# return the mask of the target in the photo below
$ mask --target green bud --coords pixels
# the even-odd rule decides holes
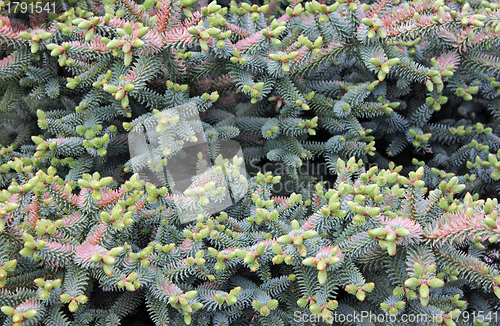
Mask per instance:
[[[406,287],[412,288],[416,288],[420,284],[417,278],[413,277],[408,279],[404,283]]]
[[[364,18],[360,21],[365,25],[368,26],[372,26],[373,24],[373,22],[368,18]]]
[[[244,259],[244,263],[247,264],[251,264],[255,259],[255,255],[251,253],[249,253],[245,255]]]
[[[110,256],[104,256],[103,260],[105,264],[109,265],[113,265],[115,262],[115,261],[114,257]]]
[[[377,67],[380,66],[380,60],[377,58],[371,58],[370,61],[370,63]]]
[[[138,33],[139,37],[142,37],[143,36],[148,32],[149,28],[150,27],[143,27],[139,29]]]
[[[95,254],[91,257],[90,261],[94,263],[97,263],[101,261],[101,256],[99,254]]]
[[[290,235],[285,235],[281,236],[281,237],[277,239],[277,242],[280,244],[290,244],[292,241],[292,239]]]
[[[423,276],[424,272],[422,265],[420,263],[416,262],[415,264],[414,262],[413,268],[414,266],[414,271],[417,276]]]
[[[398,235],[402,237],[406,237],[410,235],[411,234],[409,230],[403,227],[401,228],[399,228],[396,232]]]
[[[307,266],[312,266],[313,258],[311,257],[307,257],[309,258],[305,258],[302,263]]]
[[[497,225],[496,221],[494,220],[490,217],[486,217],[485,219],[484,217],[484,221],[487,226],[491,228],[495,228]]]
[[[429,288],[426,284],[422,284],[419,288],[419,292],[422,298],[427,299],[429,296]]]
[[[31,309],[25,312],[25,317],[28,319],[34,318],[36,316],[37,312],[36,310]]]
[[[1,310],[4,314],[8,316],[12,316],[14,315],[16,310],[13,308],[9,306],[3,306],[2,305]]]
[[[434,288],[439,288],[444,286],[445,282],[442,280],[438,278],[434,278],[429,281],[429,286],[433,287]]]
[[[120,40],[116,39],[111,40],[107,45],[107,48],[110,49],[114,49],[119,47],[120,45]]]
[[[384,227],[381,227],[371,230],[368,231],[368,235],[373,238],[377,237],[384,236],[387,234],[387,229],[383,228]]]
[[[368,212],[369,216],[374,217],[380,214],[380,208],[378,207],[372,207]]]
[[[390,65],[388,66],[394,66],[399,63],[400,59],[398,58],[391,58],[393,59],[389,59],[387,63]]]
[[[90,23],[87,21],[83,21],[78,24],[78,28],[83,29],[85,30],[90,28]]]

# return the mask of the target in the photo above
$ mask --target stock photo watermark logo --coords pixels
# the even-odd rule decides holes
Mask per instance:
[[[219,212],[231,206],[244,196],[248,187],[247,176],[242,149],[237,141],[223,139],[207,139],[196,105],[191,102],[177,107],[160,111],[155,110],[152,115],[134,124],[128,135],[132,169],[141,179],[158,187],[167,186],[172,196],[181,223],[185,223],[195,220],[200,214],[205,216]]]

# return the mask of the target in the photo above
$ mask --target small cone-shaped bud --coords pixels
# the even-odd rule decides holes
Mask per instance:
[[[129,291],[134,291],[136,290],[133,284],[131,283],[127,283],[129,282],[125,283],[125,288]]]
[[[26,249],[30,250],[34,250],[36,248],[36,244],[32,241],[29,241],[25,243],[24,246]]]
[[[318,282],[321,284],[325,284],[327,280],[327,275],[326,271],[319,271],[318,274]]]
[[[237,299],[236,296],[229,294],[226,299],[226,303],[229,305],[233,305],[233,304],[237,303]]]
[[[387,251],[390,256],[392,256],[396,254],[396,246],[395,242],[388,242],[387,245],[388,243],[387,247]]]
[[[410,235],[411,234],[409,230],[403,227],[401,228],[399,228],[396,232],[398,235],[402,237],[406,237]]]
[[[318,233],[316,231],[312,230],[308,230],[304,232],[302,236],[304,240],[305,239],[310,239],[316,236],[317,236]]]
[[[394,66],[399,63],[400,59],[398,58],[391,58],[393,59],[389,59],[387,63],[390,65],[388,66]]]
[[[419,280],[417,278],[413,277],[408,279],[404,283],[406,287],[415,288],[419,285]]]
[[[277,239],[277,242],[280,244],[290,244],[292,241],[292,237],[289,235],[285,235],[281,236],[281,237]]]
[[[36,310],[31,309],[25,312],[25,317],[29,319],[34,318],[36,316],[37,312]]]
[[[169,303],[172,305],[174,305],[178,303],[178,297],[176,296],[170,296],[169,299]]]
[[[65,303],[69,302],[71,300],[71,296],[67,293],[63,293],[65,294],[61,294],[60,297],[61,301]]]
[[[222,305],[224,302],[224,297],[222,295],[218,294],[216,294],[214,298],[215,301],[220,305]]]
[[[299,246],[302,245],[303,241],[302,237],[300,236],[296,236],[295,238],[294,236],[293,243],[295,246]]]
[[[148,32],[149,28],[150,27],[143,27],[139,29],[138,33],[139,37],[142,37],[143,36]]]
[[[38,240],[40,241],[37,241],[36,245],[37,249],[44,249],[46,244],[47,243],[43,240]]]
[[[110,250],[110,255],[115,257],[121,254],[124,250],[124,248],[122,247],[117,247]]]
[[[13,203],[9,203],[9,204],[5,206],[5,211],[7,212],[11,212],[18,208],[19,206],[19,204]]]
[[[380,208],[378,207],[372,207],[368,212],[369,216],[374,217],[378,215],[379,215],[380,211]]]
[[[380,60],[377,58],[372,58],[368,61],[375,66],[380,66]]]
[[[305,298],[303,297],[297,300],[297,305],[301,307],[305,307],[308,303],[308,300]]]
[[[414,266],[414,271],[416,275],[421,276],[425,273],[424,272],[423,268],[421,264],[416,262],[415,264],[414,262],[413,268]]]
[[[3,306],[2,305],[1,310],[4,314],[8,316],[12,316],[14,315],[16,310],[13,308],[9,306]]]
[[[426,284],[422,284],[419,288],[419,292],[422,298],[427,299],[429,296],[429,288]]]
[[[406,302],[402,301],[398,301],[395,306],[396,306],[397,309],[402,309],[406,304]]]
[[[483,219],[485,220],[484,221],[487,226],[491,228],[495,228],[495,227],[497,224],[495,220],[494,221],[491,217],[487,217]]]
[[[416,180],[414,184],[416,188],[423,188],[425,186],[425,182],[422,180]]]
[[[45,282],[44,281],[42,278],[38,278],[33,281],[38,287],[44,287]]]
[[[70,311],[71,312],[75,312],[78,308],[78,303],[76,301],[72,301],[72,303],[71,301],[68,307]]]
[[[385,236],[387,233],[387,229],[383,228],[384,227],[381,227],[371,230],[368,231],[368,235],[372,238],[383,236]]]
[[[251,253],[247,253],[249,254],[245,255],[244,259],[244,263],[247,264],[248,264],[252,263],[255,259],[255,255]]]
[[[108,41],[107,48],[110,49],[114,49],[119,47],[120,45],[120,40],[116,39],[114,39],[109,42]]]
[[[374,282],[370,282],[364,285],[364,289],[366,292],[370,292],[374,289],[375,285],[375,283]]]
[[[282,255],[275,255],[277,256],[273,257],[272,262],[275,264],[281,264],[284,260],[284,259]]]
[[[38,294],[41,299],[44,300],[48,299],[50,296],[50,292],[46,290],[43,290],[38,293]]]
[[[351,284],[347,284],[345,288],[345,289],[348,293],[352,294],[356,293],[357,289],[357,287],[355,285]]]
[[[456,326],[456,323],[451,319],[446,319],[444,322],[445,326]]]
[[[184,294],[186,295],[184,295],[187,300],[195,299],[193,298],[197,295],[197,291],[193,290],[194,291],[189,291]]]
[[[112,268],[110,265],[103,265],[103,271],[104,271],[106,275],[110,276],[113,275]]]
[[[20,32],[19,35],[20,37],[25,39],[27,40],[31,40],[31,34],[26,32]]]
[[[125,23],[124,25],[124,29],[126,33],[131,35],[133,32],[133,28],[130,23]]]
[[[280,254],[284,251],[282,249],[278,244],[274,243],[272,245],[272,249],[275,254]]]
[[[134,40],[132,45],[136,48],[140,48],[140,47],[144,46],[145,43],[143,43],[145,42],[139,39],[135,39],[137,40]]]
[[[336,300],[331,300],[329,301],[328,301],[327,305],[328,309],[333,310],[335,310],[338,306],[338,301]]]
[[[436,288],[443,287],[445,283],[444,281],[438,278],[434,278],[429,281],[429,286]]]
[[[262,255],[264,253],[266,246],[266,244],[264,243],[260,243],[257,248],[256,252],[258,255]]]
[[[392,230],[387,234],[386,239],[386,241],[392,242],[395,241],[396,237],[396,232],[395,234]]]
[[[373,22],[368,18],[364,18],[360,21],[365,25],[368,26],[372,26],[373,24]]]
[[[363,301],[365,300],[365,297],[366,295],[364,291],[359,291],[356,294],[356,298],[357,296],[358,300]]]

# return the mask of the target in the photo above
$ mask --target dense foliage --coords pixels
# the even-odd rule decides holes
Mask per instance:
[[[72,194],[70,185],[57,176],[54,168],[32,174],[21,164],[19,178],[27,181],[3,191],[1,200],[7,203],[1,212],[6,219],[2,226],[2,311],[17,323],[31,325],[36,321],[52,325],[117,324],[144,300],[153,320],[158,324],[170,324],[221,325],[246,323],[291,325],[300,323],[300,314],[319,313],[327,324],[335,321],[331,311],[346,315],[368,311],[378,314],[421,314],[437,324],[449,325],[468,307],[462,287],[466,284],[477,292],[469,304],[478,312],[498,309],[500,272],[481,259],[485,252],[483,241],[498,242],[498,200],[475,200],[468,194],[461,203],[452,196],[465,188],[455,176],[427,194],[421,168],[405,177],[399,174],[401,166],[379,171],[375,166],[367,171],[352,159],[347,162],[339,160],[335,188],[327,190],[319,184],[311,194],[293,194],[289,197],[271,197],[272,186],[280,178],[259,173],[252,184],[251,193],[237,205],[213,217],[199,216],[195,224],[181,225],[172,207],[172,196],[165,187],[158,189],[133,177],[115,190],[108,188],[111,178],[102,178],[96,173],[79,180],[80,193]],[[62,308],[66,303],[73,314],[69,318]],[[469,250],[458,249],[468,244]],[[342,292],[345,298],[336,300]],[[395,317],[394,324],[402,324]]]
[[[431,1],[321,2],[209,3],[196,12],[193,0],[99,1],[72,0],[38,8],[2,1],[0,11],[0,87],[1,91],[0,210],[0,301],[5,325],[115,325],[144,304],[157,325],[298,325],[308,321],[295,319],[307,313],[325,316],[324,323],[339,323],[333,315],[369,311],[397,317],[373,324],[422,324],[402,321],[404,314],[421,314],[435,319],[435,325],[477,325],[467,313],[485,314],[499,308],[500,279],[494,246],[500,239],[497,199],[500,175],[500,2]],[[226,191],[216,171],[197,164],[201,174],[186,193],[174,193],[172,184],[151,184],[137,170],[156,170],[186,143],[195,143],[202,138],[208,141],[210,159],[216,161],[222,149],[213,144],[230,139],[239,143],[252,176],[241,201],[214,214],[206,208]],[[155,118],[175,135],[160,142],[158,163],[146,155],[133,156],[128,137],[139,128],[147,129]],[[330,177],[315,185],[311,172],[300,167],[323,163]],[[191,223],[181,223],[178,216],[188,208],[194,212]],[[225,165],[241,181],[237,158]],[[268,162],[282,167],[279,173],[265,173]],[[201,116],[201,137],[195,123],[184,117]],[[169,117],[172,107],[183,114]]]

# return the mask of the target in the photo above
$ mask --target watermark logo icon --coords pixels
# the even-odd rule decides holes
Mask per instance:
[[[132,169],[142,179],[153,184],[158,187],[167,186],[174,196],[172,197],[181,223],[186,223],[194,220],[201,214],[205,216],[216,213],[232,205],[244,196],[248,188],[247,175],[241,146],[236,141],[223,139],[207,139],[196,105],[192,102],[177,107],[156,112],[133,126],[128,135]]]

